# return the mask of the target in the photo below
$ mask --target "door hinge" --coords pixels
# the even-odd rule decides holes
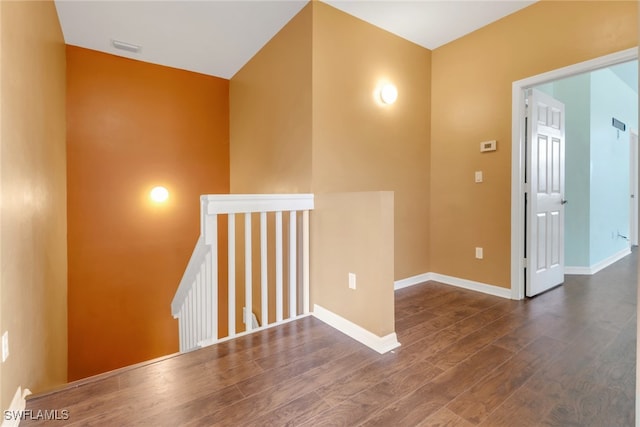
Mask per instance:
[[[526,267],[528,266],[528,260],[525,256],[525,258],[523,258],[523,266]]]

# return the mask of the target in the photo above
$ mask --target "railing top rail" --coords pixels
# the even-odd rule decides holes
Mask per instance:
[[[205,195],[201,196],[201,202],[203,206],[203,212],[206,214],[220,214],[262,212],[312,210],[314,207],[314,194],[232,194],[230,195]]]

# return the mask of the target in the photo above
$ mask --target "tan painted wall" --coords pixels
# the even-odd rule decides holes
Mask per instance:
[[[2,216],[3,218],[2,209],[2,183],[1,179],[2,173],[2,150],[1,148],[3,144],[2,133],[2,106],[3,104],[1,100],[4,99],[2,95],[3,59],[1,41],[0,44],[0,269],[3,260],[2,251]],[[5,397],[2,370],[2,365],[0,362],[0,410],[4,410],[7,408],[9,396]],[[2,293],[3,283],[2,276],[0,273],[0,313],[2,312],[3,304]],[[0,4],[0,35],[1,37],[3,27],[2,23],[3,9]],[[0,314],[0,333],[1,334],[6,330]],[[7,403],[4,402],[6,398]]]
[[[430,271],[429,254],[429,166],[430,134],[430,83],[431,55],[430,51],[355,18],[323,3],[315,2],[313,18],[313,169],[312,188],[315,193],[389,190],[395,192],[395,280]],[[392,81],[399,91],[398,101],[390,106],[383,106],[374,99],[374,91],[382,80]]]
[[[10,356],[2,366],[1,403],[3,409],[7,408],[18,386],[26,387],[36,392],[65,382],[67,358],[67,301],[65,130],[65,48],[53,1],[39,2],[1,2],[1,102],[1,225],[1,292],[0,323],[3,331],[9,331]]]
[[[246,64],[230,81],[230,193],[307,193],[311,191],[311,6],[307,5]],[[237,331],[243,331],[242,309],[244,305],[244,248],[243,217],[236,216],[236,325]],[[253,283],[254,287],[253,312],[260,318],[259,269],[254,269]],[[257,216],[254,216],[252,239],[255,263],[258,259],[259,240]],[[270,288],[269,301],[270,322],[275,319],[275,290]],[[269,242],[268,257],[272,261],[275,257],[273,242]],[[274,217],[269,214],[269,234],[274,232]],[[275,269],[269,267],[269,283],[275,282]],[[288,215],[284,215],[283,229],[288,230]],[[283,283],[287,289],[287,274]]]
[[[317,302],[377,334],[387,334],[394,330],[393,311],[393,280],[429,271],[429,194],[430,74],[430,51],[361,21],[320,2],[311,2],[240,71],[230,81],[231,193],[296,192],[314,192],[320,197],[333,197],[322,193],[336,193],[390,190],[395,192],[395,210],[385,218],[395,218],[395,241],[384,249],[390,255],[385,263],[378,256],[383,249],[365,245],[393,237],[393,229],[380,236],[373,236],[382,230],[379,200],[368,213],[364,208],[372,201],[354,196],[354,208],[362,214],[361,222],[371,226],[370,233],[360,232],[363,241],[346,238],[346,224],[355,225],[356,219],[336,206],[325,207],[325,215],[345,215],[345,222],[322,229],[313,224],[311,263]],[[375,87],[384,79],[390,79],[398,88],[401,96],[394,106],[382,107],[374,98]],[[348,299],[352,304],[342,304],[339,296],[347,290],[347,273],[357,268],[364,277],[378,278]],[[358,258],[337,259],[326,242],[342,242],[344,253],[359,253]],[[375,310],[363,310],[366,304],[377,306]],[[311,224],[321,215],[314,211]],[[392,263],[394,247],[396,267]],[[377,280],[386,280],[384,287]],[[243,273],[239,267],[239,281]]]
[[[394,252],[393,248],[394,232],[394,192],[354,192],[348,193],[316,194],[315,201],[315,209],[310,216],[312,265],[311,276],[313,302],[353,322],[379,336],[384,336],[395,331],[393,281]],[[356,273],[356,290],[348,289],[348,273]]]
[[[520,79],[635,46],[637,42],[637,2],[565,2],[543,1],[433,51],[432,64],[431,205],[431,271],[504,287],[510,287],[510,201],[511,125],[511,83]],[[498,151],[481,155],[479,142],[494,139],[498,141]],[[474,173],[477,169],[484,171],[484,184],[474,184]],[[476,246],[484,247],[484,260],[474,259]]]
[[[307,6],[297,15],[252,58],[230,81],[230,131],[231,193],[304,193],[310,191],[311,181],[310,169],[311,165],[311,4]]]

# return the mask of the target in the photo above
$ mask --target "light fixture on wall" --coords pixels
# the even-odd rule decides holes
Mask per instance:
[[[387,83],[382,85],[379,93],[381,102],[388,105],[395,103],[394,102],[397,100],[398,94],[397,88],[392,83]]]
[[[169,192],[166,187],[160,186],[156,186],[150,191],[149,196],[152,201],[156,203],[163,203],[167,201],[169,197]]]

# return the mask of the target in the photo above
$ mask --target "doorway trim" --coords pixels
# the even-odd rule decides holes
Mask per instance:
[[[512,149],[511,182],[511,298],[517,300],[523,299],[525,294],[524,266],[525,222],[524,194],[526,190],[524,182],[524,149],[525,91],[534,86],[556,80],[638,59],[638,48],[635,47],[597,58],[522,79],[512,83]]]
[[[630,178],[630,191],[631,195],[630,200],[630,229],[629,242],[631,247],[638,245],[638,226],[639,202],[638,192],[640,185],[638,171],[639,173],[639,150],[638,131],[634,129],[630,129]]]

